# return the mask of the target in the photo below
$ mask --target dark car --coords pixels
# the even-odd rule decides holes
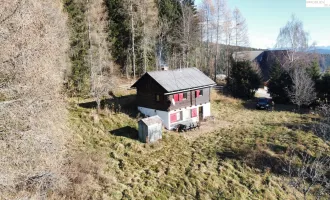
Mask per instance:
[[[257,101],[256,105],[256,109],[267,109],[267,110],[271,108],[271,104],[270,106],[271,101],[270,99],[264,98],[258,98]]]

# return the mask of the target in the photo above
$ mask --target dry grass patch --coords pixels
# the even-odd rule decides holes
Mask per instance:
[[[293,144],[312,152],[319,148],[324,148],[324,143],[311,133],[292,129],[286,125],[309,122],[309,115],[302,116],[288,112],[269,112],[244,109],[243,101],[212,93],[212,111],[216,120],[207,122],[199,129],[181,134],[176,132],[164,131],[162,140],[154,144],[145,144],[126,136],[115,136],[109,131],[126,126],[137,128],[138,117],[130,116],[123,113],[112,113],[106,110],[96,116],[95,111],[76,107],[71,109],[71,123],[76,131],[75,148],[77,154],[73,156],[73,163],[73,171],[79,171],[73,180],[71,194],[79,194],[81,198],[107,199],[292,199],[293,197],[284,181],[285,177],[280,174],[280,161],[284,158],[287,147]],[[273,167],[275,162],[277,167]]]

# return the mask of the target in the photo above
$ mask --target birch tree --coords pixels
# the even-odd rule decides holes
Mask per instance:
[[[284,63],[285,67],[291,67],[296,61],[300,59],[304,56],[303,52],[306,52],[308,48],[308,41],[309,35],[304,29],[303,24],[301,20],[297,19],[295,15],[292,15],[291,18],[284,27],[280,29],[280,32],[277,38],[277,41],[275,47],[277,48],[284,49],[282,57],[283,55],[286,59],[286,62]]]
[[[316,94],[314,86],[314,82],[311,78],[307,73],[305,68],[304,68],[300,66],[292,69],[292,71],[290,74],[291,79],[293,84],[289,90],[288,89],[288,94],[291,101],[298,106],[298,110],[303,105],[310,105],[316,98]]]

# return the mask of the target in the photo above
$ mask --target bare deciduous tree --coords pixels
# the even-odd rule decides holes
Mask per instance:
[[[328,152],[326,152],[328,148],[322,149],[318,148],[320,149],[316,149],[315,155],[311,156],[308,152],[302,152],[295,149],[289,149],[288,154],[288,159],[285,163],[284,171],[289,175],[289,184],[302,194],[303,198],[306,199],[311,192],[317,199],[321,199],[329,196],[330,192],[330,180],[329,176],[330,170],[330,157]],[[316,121],[312,127],[312,132],[326,142],[330,141],[329,140],[330,130],[330,105],[321,105],[316,112],[320,116],[320,120]],[[298,193],[294,191],[293,192],[297,199],[301,199]],[[329,143],[325,143],[326,144],[329,148]]]
[[[203,30],[205,26],[205,34],[202,35],[204,36],[201,41],[206,40],[206,46],[205,65],[205,66],[208,72],[209,70],[209,76],[211,76],[209,64],[210,58],[210,44],[212,41],[212,36],[213,32],[211,29],[211,22],[212,16],[213,16],[215,11],[213,3],[211,0],[204,0],[202,4],[202,10],[204,19],[202,20],[203,22]]]
[[[129,2],[130,11],[131,27],[131,40],[132,56],[133,73],[133,78],[135,81],[136,71],[136,62],[135,45],[135,13],[133,9],[133,1],[131,0]]]
[[[235,46],[236,52],[238,51],[238,47],[241,46],[246,47],[249,45],[248,30],[246,20],[243,16],[241,12],[238,8],[235,8],[233,12],[233,19],[234,25],[233,29],[236,30],[233,32],[235,40]]]
[[[305,53],[309,46],[308,43],[309,34],[304,30],[302,21],[298,20],[295,15],[292,15],[291,18],[284,27],[280,29],[280,32],[277,38],[277,41],[275,47],[281,49],[285,50],[282,56],[286,58],[285,67],[291,67],[298,60],[303,57],[303,53],[304,51]]]
[[[318,115],[322,118],[314,125],[313,129],[314,133],[325,141],[328,142],[330,141],[330,105],[328,104],[323,104],[317,108],[317,111]]]
[[[113,63],[111,59],[111,54],[109,50],[109,45],[107,40],[108,34],[107,19],[106,8],[102,0],[97,0],[91,1],[87,0],[87,13],[86,11],[88,21],[90,46],[89,53],[89,60],[91,75],[91,95],[95,98],[97,105],[97,110],[100,111],[100,104],[102,96],[107,95],[108,91],[112,89],[116,83],[113,67]]]
[[[147,71],[149,56],[153,51],[154,50],[156,37],[159,31],[154,29],[154,27],[156,27],[158,20],[158,16],[155,2],[151,0],[142,0],[139,5],[140,17],[139,17],[142,24],[142,35],[141,46],[143,53],[143,74]]]
[[[220,47],[220,42],[222,33],[221,28],[222,30],[222,20],[226,6],[226,1],[222,0],[215,0],[216,10],[216,16],[215,25],[214,23],[216,30],[216,45],[215,60],[214,79],[216,82],[216,77],[219,66],[219,55],[221,50]]]
[[[307,152],[302,153],[295,150],[290,150],[289,154],[289,158],[287,163],[287,167],[284,168],[284,170],[289,176],[289,184],[292,186],[303,195],[303,199],[307,199],[308,195],[313,191],[313,195],[318,199],[320,199],[326,195],[330,193],[330,180],[327,174],[330,168],[330,158],[328,155],[324,154],[317,155],[316,157],[310,156]],[[293,191],[293,193],[297,199],[302,199],[297,192]]]
[[[182,39],[182,41],[180,44],[182,51],[183,59],[182,59],[184,68],[185,67],[189,67],[189,57],[192,45],[194,44],[194,40],[196,35],[196,27],[194,27],[195,14],[190,5],[188,5],[183,1],[181,1],[180,6],[181,4],[182,16],[182,30],[180,34]]]
[[[292,87],[288,90],[288,94],[291,101],[298,106],[298,110],[303,105],[310,105],[316,98],[316,94],[313,81],[310,77],[306,72],[305,68],[301,67],[295,67],[290,74],[293,83]]]
[[[230,9],[228,7],[225,11],[224,16],[223,32],[224,32],[226,48],[226,54],[225,58],[226,68],[226,72],[227,76],[229,76],[230,64],[230,58],[231,52],[230,47],[232,39],[233,29],[233,23]]]

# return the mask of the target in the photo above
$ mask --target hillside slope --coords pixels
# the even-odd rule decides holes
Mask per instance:
[[[218,95],[213,91],[212,96],[212,111],[216,119],[203,124],[202,129],[180,134],[176,132],[164,131],[162,140],[154,144],[142,144],[136,138],[136,127],[139,116],[134,105],[127,107],[123,106],[121,114],[114,112],[117,108],[111,106],[97,115],[95,110],[73,106],[71,110],[71,125],[75,131],[74,135],[76,158],[72,164],[73,175],[72,193],[67,193],[66,198],[95,199],[293,199],[295,190],[289,186],[282,169],[288,147],[294,147],[311,152],[328,147],[323,141],[311,133],[296,129],[294,125],[311,123],[311,118],[307,115],[302,116],[289,112],[269,112],[246,109],[243,105],[244,102]]]
[[[1,2],[0,13],[0,46],[1,50],[0,57],[0,164],[0,199],[7,199],[20,198],[44,198],[49,191],[59,191],[66,186],[68,181],[63,172],[66,154],[66,139],[70,136],[70,132],[67,128],[68,114],[62,91],[64,73],[69,67],[67,63],[68,33],[66,23],[66,16],[62,11],[61,1],[46,0],[42,1],[26,0],[6,0]]]

